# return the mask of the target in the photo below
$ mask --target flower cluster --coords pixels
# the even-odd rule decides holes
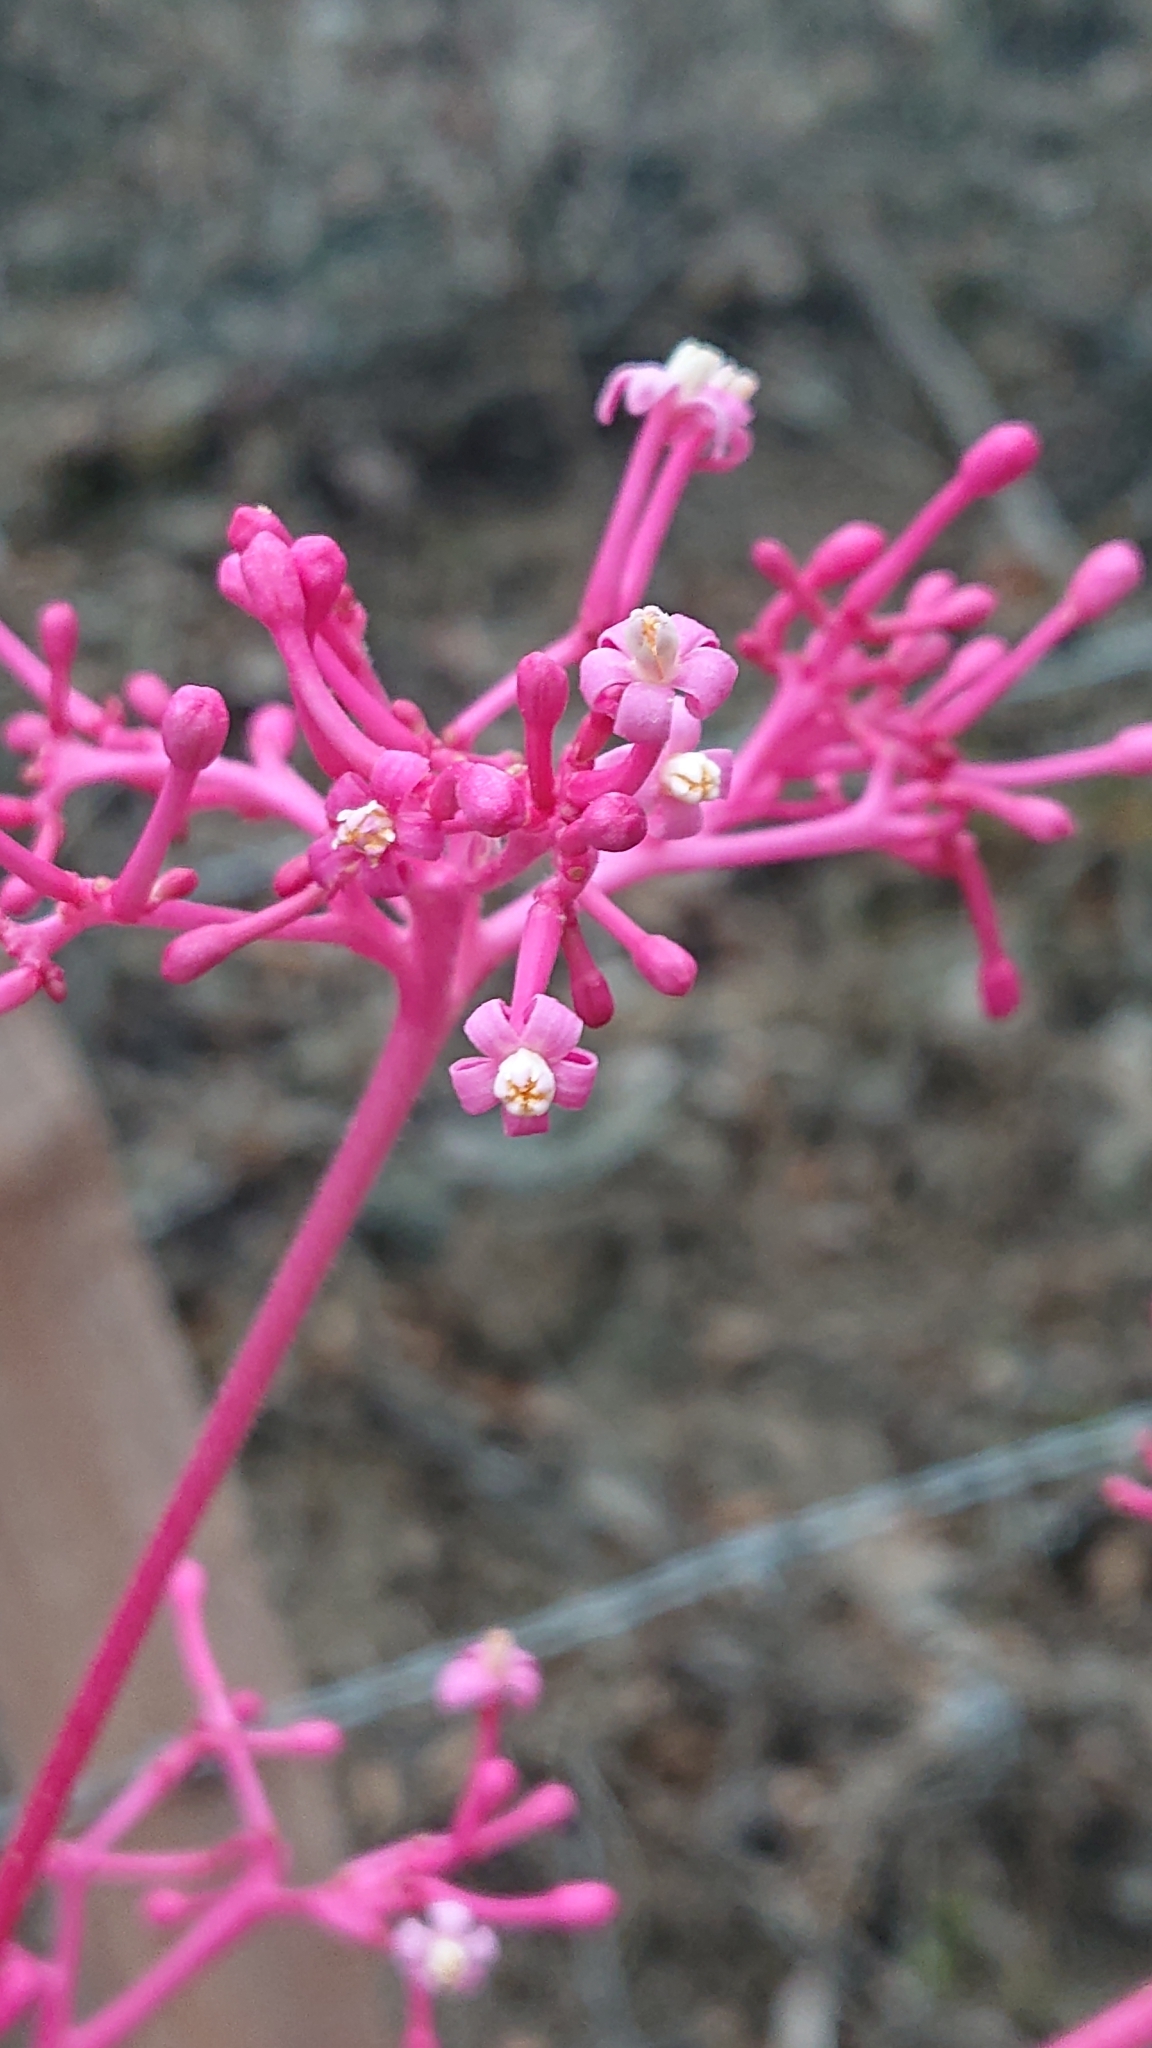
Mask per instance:
[[[151,1918],[177,1935],[162,1961],[79,2032],[83,2044],[117,2042],[209,1957],[268,1914],[294,1914],[392,1955],[409,1990],[406,2048],[434,2048],[432,2004],[439,1992],[475,1990],[492,1964],[503,1928],[595,1926],[614,1909],[605,1886],[571,1885],[519,1900],[462,1889],[457,1871],[569,1816],[572,1794],[555,1784],[524,1794],[499,1742],[504,1708],[532,1704],[540,1685],[535,1665],[499,1634],[465,1652],[441,1678],[440,1704],[478,1715],[475,1763],[449,1828],[357,1857],[323,1885],[293,1888],[256,1765],[263,1754],[330,1750],[331,1728],[261,1729],[216,1673],[201,1625],[202,1578],[185,1563],[170,1580],[181,1650],[200,1710],[194,1730],[164,1750],[93,1828],[70,1844],[54,1840],[77,1775],[121,1688],[161,1596],[440,1051],[460,1021],[476,1052],[450,1068],[465,1112],[498,1111],[509,1136],[532,1136],[588,1099],[598,1064],[580,1038],[612,1018],[613,991],[588,939],[596,925],[654,988],[675,997],[692,988],[697,963],[672,937],[643,929],[616,900],[627,887],[655,875],[877,850],[956,884],[974,926],[984,1009],[1004,1017],[1019,1001],[1019,975],[1005,948],[974,827],[988,816],[1043,842],[1073,830],[1071,814],[1045,790],[1085,776],[1152,771],[1152,724],[1127,728],[1105,744],[999,764],[965,757],[962,739],[1037,660],[1132,592],[1143,570],[1134,548],[1112,540],[1089,554],[1054,607],[1015,647],[988,631],[996,593],[917,566],[960,512],[1024,476],[1040,452],[1031,428],[1010,422],[985,433],[907,529],[892,538],[860,521],[838,528],[801,564],[776,540],[757,541],[752,562],[776,588],[738,648],[770,681],[768,700],[738,749],[704,743],[704,725],[731,697],[738,666],[705,623],[648,602],[651,573],[682,494],[698,471],[729,469],[749,456],[756,379],[709,346],[689,340],[662,363],[627,363],[607,380],[597,410],[606,425],[622,410],[640,423],[571,629],[491,685],[440,732],[377,677],[343,552],[325,535],[294,537],[268,507],[241,506],[232,517],[218,588],[272,637],[291,701],[263,706],[235,737],[219,692],[136,672],[103,704],[74,685],[79,621],[65,602],[39,614],[39,655],[0,624],[0,660],[34,701],[4,728],[23,764],[21,793],[0,796],[0,1012],[66,991],[60,953],[96,925],[142,925],[165,935],[164,976],[185,983],[255,940],[343,945],[392,974],[398,994],[394,1020],[366,1088],[33,1787],[0,1865],[0,2026],[34,2008],[44,2048],[69,2048],[84,1899],[93,1883],[140,1881]],[[215,808],[290,824],[301,837],[260,910],[205,902],[195,868],[171,860],[197,812]],[[153,1856],[123,1850],[124,1833],[207,1756],[221,1767],[237,1803],[238,1831],[212,1850]],[[63,862],[70,798],[100,782],[137,791],[148,812],[118,875],[83,875]],[[43,1875],[67,1901],[58,1951],[42,1961],[11,1939],[24,1899]],[[514,958],[510,993],[471,1005],[492,973]],[[515,719],[486,751],[481,738],[505,717]],[[562,962],[569,1001],[552,992]]]
[[[343,1732],[327,1720],[263,1727],[260,1696],[230,1689],[218,1669],[204,1625],[205,1573],[188,1558],[171,1575],[169,1600],[180,1661],[197,1709],[194,1722],[148,1761],[100,1817],[73,1839],[53,1843],[43,1870],[60,1903],[54,1949],[44,1958],[10,1942],[0,1963],[0,2029],[33,2015],[44,2048],[66,2048],[89,2037],[113,2048],[164,2006],[197,1971],[265,1920],[301,1920],[390,1957],[405,1986],[408,2010],[403,2048],[436,2048],[435,2000],[479,1991],[501,1953],[498,1930],[588,1929],[603,1925],[616,1912],[616,1895],[601,1882],[574,1882],[521,1898],[482,1894],[461,1885],[456,1874],[538,1833],[563,1827],[576,1812],[575,1796],[559,1782],[521,1792],[518,1769],[501,1751],[504,1714],[536,1705],[543,1687],[538,1665],[503,1631],[494,1631],[443,1668],[436,1689],[442,1711],[476,1713],[477,1733],[471,1768],[446,1831],[415,1835],[350,1859],[329,1877],[307,1886],[290,1883],[290,1854],[260,1776],[261,1761],[276,1757],[323,1758],[340,1750]],[[144,1918],[172,1940],[142,1977],[94,2014],[76,2014],[87,1895],[100,1884],[135,1888]],[[123,1846],[133,1829],[206,1764],[216,1767],[235,1808],[236,1829],[208,1848],[140,1851]]]

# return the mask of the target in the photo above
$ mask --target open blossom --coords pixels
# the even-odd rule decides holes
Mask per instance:
[[[370,782],[351,772],[338,777],[327,793],[324,806],[331,830],[312,843],[308,861],[315,880],[330,889],[355,879],[371,897],[384,898],[402,893],[405,883],[401,857],[433,859],[443,847],[443,833],[411,795],[428,774],[424,757],[390,749],[381,753]]]
[[[499,1942],[492,1929],[477,1922],[468,1907],[458,1901],[445,1899],[430,1903],[425,1919],[407,1918],[397,1925],[392,1936],[391,1951],[406,1978],[432,1996],[447,1993],[469,1995],[481,1987],[499,1954]]]
[[[704,719],[728,698],[737,674],[737,662],[720,649],[716,633],[683,614],[669,615],[652,605],[635,609],[627,619],[602,632],[598,645],[580,664],[580,690],[591,709],[612,713],[616,735],[629,741],[662,744],[669,734],[677,692],[695,717]]]
[[[522,1711],[535,1707],[543,1693],[543,1679],[537,1660],[518,1645],[508,1631],[496,1628],[458,1654],[439,1673],[435,1688],[436,1704],[445,1712],[475,1711],[501,1703]]]
[[[597,400],[596,415],[601,424],[609,424],[621,403],[632,416],[644,416],[663,399],[673,394],[678,401],[677,414],[701,419],[713,428],[705,466],[728,469],[745,460],[751,449],[752,401],[759,387],[759,379],[714,348],[690,338],[679,343],[665,363],[637,362],[623,364],[610,374]]]
[[[500,1105],[505,1134],[515,1136],[547,1131],[551,1106],[574,1110],[583,1107],[592,1089],[598,1064],[596,1055],[577,1046],[584,1026],[575,1013],[556,999],[540,993],[528,1004],[522,1024],[514,1024],[508,1005],[497,998],[479,1005],[462,1027],[480,1056],[455,1061],[448,1071],[461,1105],[468,1114],[480,1114]]]

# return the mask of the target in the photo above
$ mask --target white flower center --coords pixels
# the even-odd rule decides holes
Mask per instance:
[[[668,615],[656,605],[633,609],[621,632],[621,639],[641,681],[665,683],[675,675],[680,655],[679,636]]]
[[[542,1116],[548,1111],[556,1092],[556,1081],[552,1070],[542,1055],[527,1048],[520,1048],[505,1058],[498,1066],[493,1085],[494,1096],[510,1114],[526,1118]]]
[[[398,837],[392,818],[386,809],[373,799],[361,806],[342,810],[337,815],[337,828],[331,842],[333,850],[351,848],[363,854],[371,866],[377,866]]]
[[[749,401],[758,389],[759,381],[753,373],[743,369],[715,348],[692,339],[686,339],[679,344],[666,361],[665,369],[678,385],[683,398],[688,402],[696,398],[707,388],[729,391],[742,400]]]
[[[701,752],[687,752],[669,757],[660,771],[660,785],[664,793],[683,803],[695,805],[718,798],[721,788],[721,772],[717,764],[708,754]]]
[[[460,1984],[468,1971],[470,1958],[467,1948],[461,1940],[441,1933],[431,1941],[426,1952],[425,1969],[429,1978],[440,1990],[452,1991]]]

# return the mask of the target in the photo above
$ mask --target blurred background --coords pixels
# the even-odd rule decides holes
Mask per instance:
[[[982,512],[942,558],[1000,582],[1014,629],[1049,602],[1078,548],[1120,532],[1152,538],[1152,12],[1132,0],[452,0],[6,0],[0,34],[0,606],[22,633],[51,596],[79,604],[83,685],[100,695],[136,666],[221,687],[238,717],[282,690],[274,652],[212,587],[231,505],[265,499],[297,530],[332,530],[347,550],[385,681],[439,718],[568,621],[628,438],[590,420],[604,371],[698,334],[762,378],[756,455],[740,473],[694,483],[652,593],[733,635],[761,602],[746,547],[767,531],[802,549],[843,518],[905,519],[995,411],[1034,419],[1048,444],[1042,490],[1005,519]],[[1040,850],[989,834],[987,851],[1030,993],[1018,1019],[992,1027],[976,1011],[973,948],[951,893],[876,860],[652,885],[641,912],[699,955],[697,991],[673,1005],[609,960],[618,1002],[596,1103],[576,1127],[526,1148],[461,1119],[442,1075],[376,1192],[251,1445],[244,1469],[272,1588],[312,1683],[335,1681],[831,1497],[1108,1411],[1148,1395],[1152,1221],[1152,795],[1122,783],[1079,793],[1080,839]],[[532,2048],[591,2040],[612,2048],[998,2048],[1039,2037],[1152,1969],[1152,1553],[1146,1533],[1105,1517],[1091,1476],[1035,1488],[1024,1469],[1002,1502],[849,1546],[554,1660],[549,1707],[517,1736],[526,1769],[572,1777],[587,1821],[544,1869],[611,1875],[627,1902],[619,1930],[580,1949],[516,1948],[480,2005],[448,2015],[449,2042]],[[267,949],[180,990],[159,983],[152,939],[133,933],[72,948],[68,1013],[116,1129],[131,1199],[210,1385],[222,1371],[379,1043],[390,996],[365,962]],[[1120,627],[1079,647],[987,735],[995,749],[1086,741],[1151,714],[1152,617],[1136,602]],[[441,1815],[461,1762],[460,1736],[407,1707],[357,1729],[342,1782],[350,1828],[361,1843]],[[284,834],[207,819],[192,854],[216,900],[263,901]],[[75,863],[100,872],[128,842],[130,800],[97,793],[76,806]],[[733,731],[761,699],[752,675],[732,700]]]

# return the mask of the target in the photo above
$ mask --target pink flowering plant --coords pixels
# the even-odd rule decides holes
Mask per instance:
[[[954,885],[972,923],[980,998],[989,1017],[1006,1017],[1020,1002],[1020,979],[1003,938],[976,831],[983,816],[1044,842],[1074,831],[1073,815],[1047,791],[1077,778],[1152,771],[1152,724],[1126,728],[1104,744],[1004,763],[967,757],[964,736],[1053,647],[1127,597],[1143,574],[1138,551],[1120,539],[1094,549],[1052,609],[1014,646],[988,630],[997,594],[920,563],[956,516],[1025,476],[1041,453],[1035,432],[1019,422],[993,427],[901,534],[856,521],[838,528],[801,563],[776,539],[756,542],[752,561],[773,590],[736,650],[769,684],[738,749],[705,743],[704,725],[731,697],[739,666],[707,624],[648,602],[650,576],[681,497],[696,472],[730,470],[751,453],[755,378],[710,347],[687,340],[662,364],[628,363],[608,378],[596,409],[603,424],[621,410],[640,423],[572,626],[433,732],[417,704],[392,697],[375,672],[344,555],[326,536],[294,537],[266,506],[236,510],[218,580],[222,596],[261,623],[279,651],[291,700],[259,709],[233,743],[226,704],[215,690],[136,673],[103,705],[74,687],[77,615],[63,602],[40,613],[38,654],[0,625],[0,660],[33,701],[5,729],[23,764],[23,794],[0,797],[0,1011],[66,992],[61,955],[74,937],[98,925],[142,925],[164,935],[163,976],[189,982],[254,940],[345,946],[391,975],[397,994],[392,1025],[348,1128],[283,1259],[44,1763],[0,1864],[0,2019],[36,2007],[42,2042],[96,2048],[123,2039],[192,1974],[263,1916],[300,1915],[392,1955],[409,1992],[406,2048],[433,2048],[434,1997],[480,1987],[506,1928],[598,1925],[614,1907],[606,1887],[571,1885],[524,1900],[463,1890],[456,1870],[571,1815],[572,1795],[557,1785],[522,1794],[499,1735],[505,1710],[535,1704],[540,1672],[507,1636],[493,1634],[448,1665],[437,1690],[440,1707],[477,1715],[476,1758],[449,1828],[358,1857],[319,1886],[295,1887],[257,1769],[262,1754],[324,1752],[336,1737],[313,1724],[274,1732],[218,1675],[202,1629],[200,1573],[185,1557],[201,1516],[242,1446],[271,1382],[433,1066],[460,1025],[473,1050],[448,1068],[464,1113],[497,1111],[510,1138],[546,1133],[553,1110],[580,1111],[594,1089],[598,1060],[582,1039],[611,1020],[613,992],[588,938],[598,926],[651,986],[673,998],[691,990],[697,965],[683,945],[638,923],[617,899],[652,876],[876,850]],[[76,1841],[60,1838],[72,1790],[166,1591],[198,1716]],[[139,1882],[149,1916],[173,1936],[160,1961],[98,2015],[78,2021],[73,2011],[79,1932],[92,1885]],[[301,834],[263,909],[242,911],[203,900],[195,869],[170,859],[198,811],[283,821]],[[216,1758],[236,1803],[237,1830],[213,1851],[142,1857],[121,1845],[133,1824],[206,1755]],[[64,861],[69,797],[102,781],[133,788],[149,801],[141,833],[117,876],[82,875]],[[25,1899],[41,1881],[57,1895],[55,1948],[38,1959],[11,1938]],[[475,998],[512,961],[508,994]]]

